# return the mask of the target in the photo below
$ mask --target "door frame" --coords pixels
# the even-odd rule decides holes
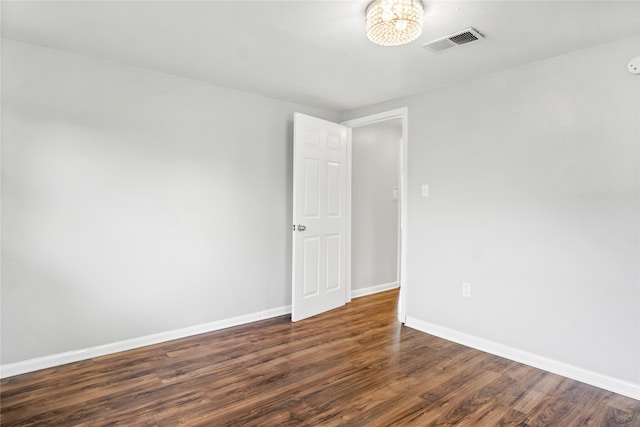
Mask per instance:
[[[398,319],[404,324],[406,320],[406,306],[408,286],[406,263],[407,243],[407,204],[408,160],[408,106],[345,121],[340,124],[347,126],[347,215],[346,258],[346,289],[345,302],[351,301],[351,255],[352,193],[352,128],[400,118],[402,122],[402,133],[399,175],[399,184],[400,212],[399,221],[400,231],[399,236],[400,240],[399,249],[399,273],[400,295],[398,303]]]

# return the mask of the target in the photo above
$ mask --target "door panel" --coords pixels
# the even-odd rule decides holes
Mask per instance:
[[[340,246],[341,240],[340,235],[336,234],[334,235],[326,235],[327,249],[327,291],[339,290],[340,286],[340,272],[341,266],[340,257],[341,253]]]
[[[319,263],[319,241],[318,237],[307,237],[303,239],[304,248],[303,251],[303,267],[304,271],[303,284],[303,298],[307,298],[319,294],[319,273],[318,269]]]
[[[293,235],[292,320],[297,321],[343,305],[346,299],[346,246],[347,219],[345,214],[347,179],[346,169],[347,153],[346,127],[302,114],[296,113],[294,117],[294,159],[293,212],[294,228]]]
[[[317,218],[319,215],[319,210],[320,194],[319,190],[320,186],[319,179],[319,161],[316,159],[312,159],[304,158],[304,218]]]
[[[340,186],[341,182],[341,165],[333,162],[327,162],[327,215],[333,217],[339,217],[340,213],[340,202],[341,190]]]

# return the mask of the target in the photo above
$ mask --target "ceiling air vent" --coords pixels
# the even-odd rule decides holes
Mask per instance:
[[[435,52],[439,52],[478,40],[485,37],[473,28],[468,28],[463,30],[439,39],[424,44],[423,47],[427,48]]]

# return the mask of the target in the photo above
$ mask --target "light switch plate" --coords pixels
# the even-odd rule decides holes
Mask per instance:
[[[429,197],[429,187],[427,184],[423,184],[421,188],[421,197],[425,198],[428,197]]]

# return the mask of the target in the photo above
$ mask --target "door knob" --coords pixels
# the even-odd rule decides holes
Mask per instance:
[[[297,231],[304,231],[306,230],[306,226],[302,225],[298,225],[297,227]]]

